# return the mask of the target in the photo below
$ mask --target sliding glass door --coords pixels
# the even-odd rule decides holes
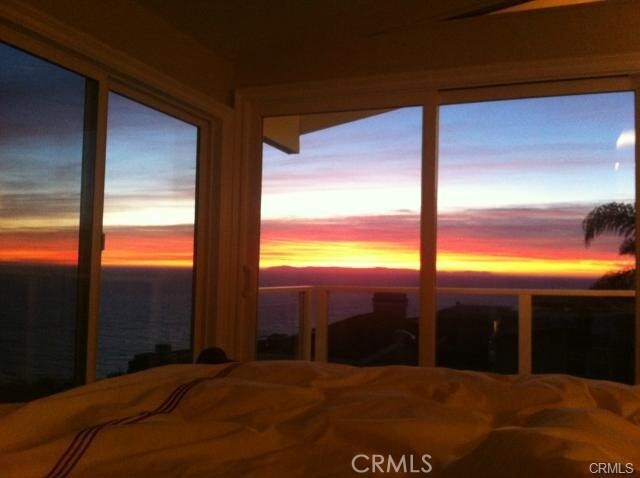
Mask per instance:
[[[119,90],[127,88],[104,77],[100,83],[0,42],[0,402],[28,400],[79,385],[95,376],[103,378],[168,363],[192,362],[196,183],[201,122],[199,127],[112,91],[106,95],[107,84]],[[101,260],[99,246],[100,224],[104,233]],[[152,105],[165,109],[165,103],[150,98]],[[102,225],[99,205],[103,203]],[[99,101],[103,90],[106,102]]]
[[[93,167],[93,150],[95,99],[95,82],[0,42],[0,401],[26,400],[68,388],[84,380],[86,331],[87,265],[80,259],[79,244],[86,227],[80,217],[86,217],[88,184],[82,180]]]
[[[99,378],[135,371],[161,364],[191,361],[192,306],[196,172],[198,145],[198,127],[115,93],[109,93],[109,99],[103,227],[105,238],[102,266],[97,374]]]

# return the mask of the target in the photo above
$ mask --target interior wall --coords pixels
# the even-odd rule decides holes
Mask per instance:
[[[143,8],[128,0],[21,0],[24,4],[39,10],[74,29],[87,34],[172,78],[225,104],[230,104],[232,96],[233,67],[230,63],[202,45],[188,35],[176,29],[160,18],[150,14]]]
[[[239,86],[255,86],[300,81],[321,80],[435,70],[462,67],[484,66],[503,63],[557,60],[640,53],[640,0],[610,0],[606,2],[507,14],[500,14],[427,24],[417,22],[404,28],[358,39],[348,44],[335,43],[330,36],[298,38],[298,46],[280,56],[262,52],[236,66],[236,81]]]

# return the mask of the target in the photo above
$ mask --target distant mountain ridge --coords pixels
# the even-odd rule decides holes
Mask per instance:
[[[417,287],[419,283],[419,271],[411,269],[396,269],[380,267],[372,268],[324,267],[301,267],[280,266],[260,269],[259,284],[264,287],[275,286],[314,285],[390,286]],[[553,288],[582,289],[588,288],[596,281],[598,277],[558,277],[526,276],[499,274],[484,272],[438,272],[437,277],[439,287],[475,287],[498,288],[534,288],[549,289]]]

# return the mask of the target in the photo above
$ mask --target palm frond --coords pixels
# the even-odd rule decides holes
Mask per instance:
[[[624,255],[635,255],[636,244],[635,237],[630,237],[623,240],[619,247],[619,254]]]
[[[615,202],[611,202],[594,208],[584,219],[582,225],[584,233],[585,244],[589,246],[594,239],[601,234],[609,232],[622,236],[623,242],[620,247],[620,254],[632,253],[635,249],[635,205]]]

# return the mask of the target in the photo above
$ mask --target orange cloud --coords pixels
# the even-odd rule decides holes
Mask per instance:
[[[584,215],[584,207],[578,208],[475,210],[440,215],[438,233],[438,271],[468,271],[516,274],[564,276],[597,276],[609,271],[634,266],[633,258],[618,256],[617,251],[617,237],[599,238],[592,248],[584,248],[579,221]],[[266,220],[262,222],[260,267],[270,267],[284,265],[303,267],[315,266],[368,268],[375,267],[418,269],[420,264],[419,215],[407,212],[387,215],[298,220]],[[193,225],[173,226],[111,227],[107,229],[106,248],[102,256],[104,266],[193,267]],[[63,264],[77,263],[77,230],[71,228],[55,230],[41,228],[0,232],[0,261]]]
[[[17,262],[40,263],[63,264],[67,265],[77,263],[78,251],[78,238],[77,231],[71,228],[58,230],[42,229],[13,231],[0,233],[0,262]]]
[[[591,208],[587,205],[564,205],[566,206],[479,209],[439,215],[438,240],[438,261],[437,266],[439,271],[470,271],[515,274],[563,276],[598,276],[607,272],[634,266],[634,259],[628,256],[621,256],[617,253],[619,238],[612,236],[599,237],[590,248],[585,248],[581,222]]]
[[[631,257],[623,257],[617,254],[618,239],[614,237],[600,237],[592,247],[585,249],[580,222],[590,207],[582,205],[544,208],[523,208],[465,211],[439,215],[437,267],[439,271],[465,271],[536,275],[594,277],[610,271],[632,266],[634,262]],[[316,219],[278,220],[263,221],[261,236],[261,267],[285,265],[302,267],[313,266],[419,268],[419,237],[420,223],[418,214],[404,214]]]
[[[111,228],[106,232],[106,242],[102,257],[102,264],[106,266],[146,266],[169,267],[193,267],[193,225],[180,226],[127,227]]]
[[[107,231],[106,248],[102,255],[102,264],[106,266],[146,266],[169,267],[193,267],[193,225],[180,226],[130,227],[111,228]],[[78,234],[75,228],[52,230],[40,229],[0,233],[0,262],[46,263],[51,264],[76,264],[78,255]]]

